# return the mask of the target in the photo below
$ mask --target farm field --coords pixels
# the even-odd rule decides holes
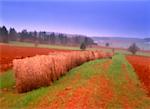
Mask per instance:
[[[100,46],[93,48],[89,48],[89,50],[95,50],[99,49],[104,51],[107,52],[112,52],[112,49],[114,48],[111,47]],[[114,52],[116,53],[120,53],[128,55],[132,55],[130,54],[132,53],[127,50],[123,48],[115,48]],[[136,55],[145,56],[150,56],[150,50],[145,51],[143,50],[139,50],[141,51],[137,51]]]
[[[1,55],[0,62],[0,72],[4,71],[12,67],[12,60],[14,59],[18,59],[22,58],[29,57],[37,55],[46,55],[50,53],[57,52],[68,52],[76,50],[78,51],[79,49],[79,47],[69,47],[65,46],[51,45],[43,44],[39,44],[38,47],[35,47],[33,43],[22,42],[10,41],[9,44],[0,43],[0,57]],[[88,50],[100,50],[102,51],[111,53],[112,52],[112,48],[101,47],[99,48],[88,48]],[[117,49],[116,48],[115,53],[130,54],[128,51],[119,49]],[[137,51],[137,55],[146,56],[150,56],[150,53],[148,52],[143,52],[139,51],[138,53]],[[29,51],[26,51],[27,50]]]
[[[61,49],[68,50],[80,50],[79,47],[70,46],[69,48],[69,46],[61,45],[57,45],[43,44],[38,44],[38,48],[45,48],[56,49],[63,50]],[[21,46],[26,47],[35,47],[35,44],[30,42],[23,42],[13,41],[9,41],[9,43],[5,45],[9,45],[8,44],[11,46],[20,46],[23,47]]]
[[[150,40],[147,20],[150,16],[147,10],[150,10],[150,0],[124,0],[107,0],[107,3],[102,0],[31,0],[25,0],[22,2],[18,0],[0,0],[0,9],[2,9],[0,19],[1,23],[0,30],[0,109],[150,109]]]
[[[23,47],[19,46],[14,46],[8,45],[4,44],[6,45],[1,44],[0,47],[0,65],[1,65],[0,67],[0,71],[4,71],[12,67],[12,60],[15,59],[19,59],[27,57],[29,57],[37,55],[46,55],[50,53],[59,52],[71,52],[71,50],[65,50],[55,49],[41,48],[29,47],[25,46],[27,47],[23,46],[25,47],[21,46]]]
[[[39,44],[38,47],[41,48],[46,48],[55,49],[59,49],[63,50],[61,49],[68,50],[80,50],[78,46],[77,47],[73,46],[69,47],[70,46],[58,45],[53,45],[43,44]],[[9,43],[10,45],[21,46],[34,47],[34,44],[32,43],[22,42],[10,41]],[[101,46],[97,47],[87,48],[89,50],[101,50],[107,52],[112,52],[112,48],[110,47]],[[130,54],[128,55],[132,54],[128,51],[124,49],[118,48],[116,48],[115,51],[115,53]],[[146,56],[150,56],[150,50],[148,51],[138,51],[137,54],[138,55]]]
[[[130,55],[126,57],[127,59],[132,65],[137,73],[137,74],[139,77],[139,78],[143,84],[144,88],[148,91],[148,95],[150,96],[150,57],[136,56],[130,56]]]
[[[0,75],[1,84],[0,95],[0,105],[3,109],[16,108],[37,108],[42,109],[40,108],[59,109],[78,109],[82,108],[87,109],[92,109],[90,108],[96,109],[100,107],[103,108],[125,108],[123,109],[131,108],[148,109],[150,105],[150,99],[147,95],[147,91],[143,87],[138,77],[134,71],[133,67],[129,64],[124,55],[118,54],[114,56],[113,55],[112,59],[108,58],[104,59],[100,59],[93,61],[88,62],[71,70],[65,75],[58,80],[54,81],[52,85],[47,87],[43,87],[29,92],[20,94],[16,92],[15,85],[15,79],[13,75],[14,71],[10,70]]]

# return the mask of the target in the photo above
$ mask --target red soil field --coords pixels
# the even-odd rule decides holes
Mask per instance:
[[[47,100],[49,95],[48,95],[42,99],[42,101],[38,104],[38,108],[41,109],[41,108],[56,109],[64,108],[65,109],[105,109],[110,101],[113,100],[114,94],[114,90],[112,84],[112,82],[104,75],[100,75],[98,76],[94,76],[90,78],[87,82],[88,85],[82,86],[80,86],[75,89],[71,86],[66,87],[65,89],[58,92],[53,96],[56,96],[54,100],[52,102],[48,102],[48,100]],[[105,68],[103,69],[106,73],[111,63],[111,61],[106,61],[102,66]],[[71,85],[72,84],[76,84],[79,79],[81,79],[80,75],[76,75],[72,81]],[[71,94],[71,95],[68,94],[72,93]],[[95,67],[97,67],[96,65]],[[97,98],[98,97],[100,98]]]
[[[0,72],[4,71],[12,67],[12,60],[15,59],[19,59],[27,57],[29,57],[37,55],[46,55],[50,53],[57,52],[69,52],[72,50],[60,50],[52,49],[44,48],[28,47],[11,46],[9,46],[11,45],[0,45]]]
[[[132,64],[132,65],[134,68],[139,78],[144,86],[144,87],[148,92],[149,97],[150,95],[150,57],[138,56],[128,56],[126,57],[130,64]]]

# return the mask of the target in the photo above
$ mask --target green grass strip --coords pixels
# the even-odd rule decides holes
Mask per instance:
[[[131,105],[135,103],[137,103],[136,105],[136,109],[141,109],[148,108],[150,104],[150,100],[146,99],[145,99],[147,95],[146,94],[144,90],[140,87],[141,85],[141,84],[137,76],[132,67],[128,62],[123,55],[119,54],[116,54],[112,59],[112,63],[108,72],[107,75],[110,79],[112,81],[115,95],[113,98],[113,100],[109,103],[108,108],[112,109],[115,108],[124,108],[123,105],[127,102],[122,103],[121,100],[123,98],[127,98],[128,103]],[[128,77],[132,82],[133,83],[129,83],[129,82],[126,77]],[[133,88],[133,89],[128,87],[128,85],[132,84]],[[125,69],[123,67],[124,65]]]
[[[1,74],[0,75],[0,89],[5,88],[9,88],[13,86],[14,84],[15,86],[15,80],[12,70],[9,70]]]

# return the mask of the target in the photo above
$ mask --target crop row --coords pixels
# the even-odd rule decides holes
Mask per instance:
[[[144,88],[148,91],[148,95],[150,95],[150,58],[149,57],[135,56],[127,56],[128,61],[131,63],[135,70],[139,78],[144,86]]]

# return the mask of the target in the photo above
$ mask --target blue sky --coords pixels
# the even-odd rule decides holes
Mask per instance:
[[[41,30],[57,32],[77,34],[81,34],[91,36],[104,36],[109,37],[107,36],[128,37],[137,37],[141,38],[146,37],[150,37],[150,0],[122,0],[124,1],[116,0],[118,1],[112,0],[101,1],[95,0],[82,0],[78,1],[72,0],[74,1],[65,0],[67,1],[61,0],[55,0],[57,1],[47,0],[42,1],[38,0],[28,1],[10,0],[0,1],[0,2],[0,25],[6,25],[7,28],[14,27],[17,31],[21,31],[23,29],[32,30],[30,31],[37,30],[37,31]]]

